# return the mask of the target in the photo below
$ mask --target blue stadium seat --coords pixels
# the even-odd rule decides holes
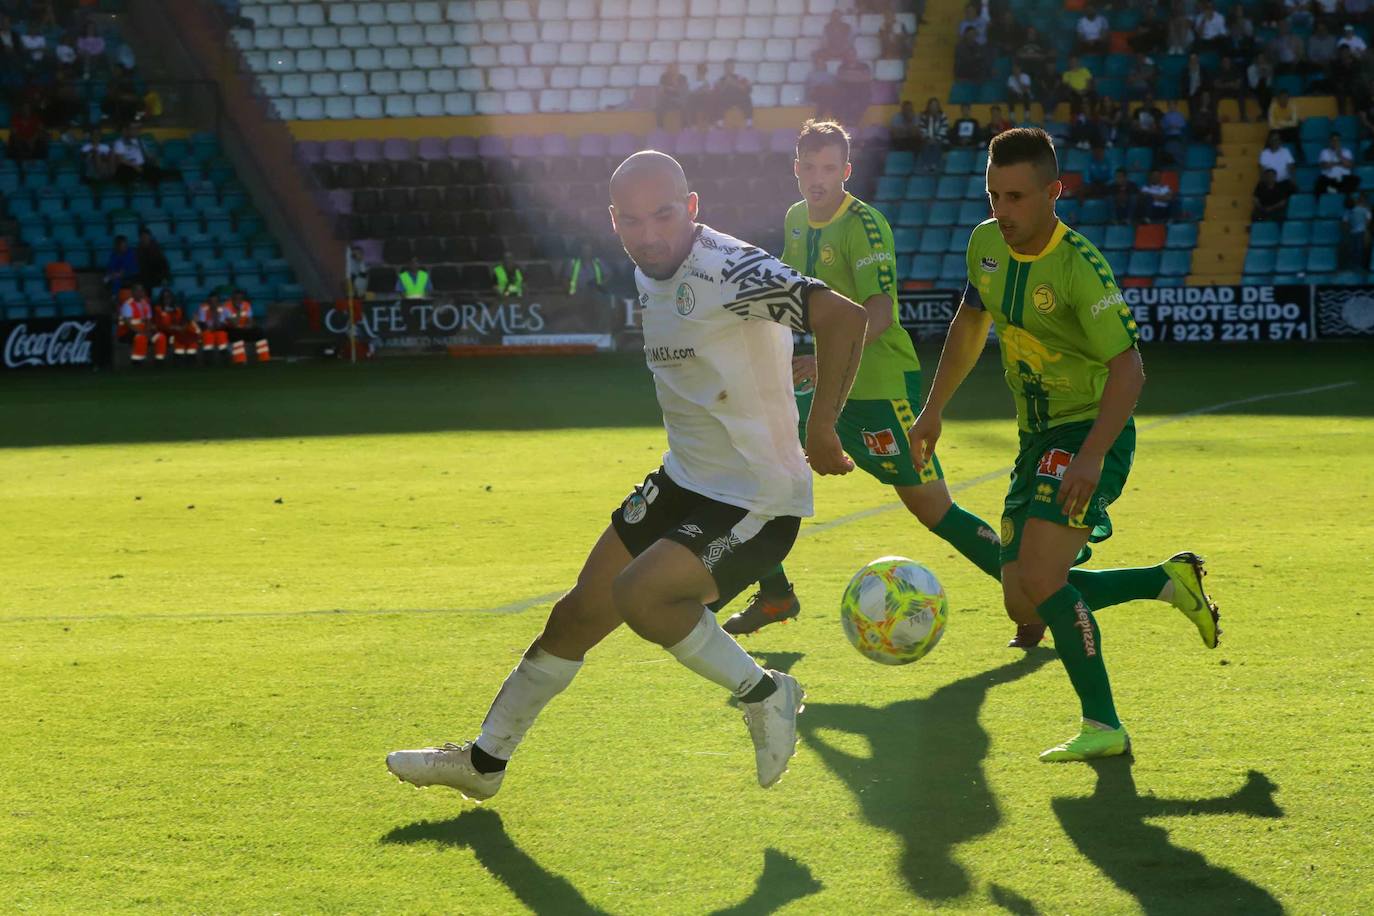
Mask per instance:
[[[1268,274],[1259,274],[1243,273],[1241,280],[1242,284],[1247,285],[1270,285],[1272,282],[1272,276]]]
[[[1107,223],[1111,217],[1110,203],[1106,200],[1101,198],[1082,201],[1077,219],[1084,223]]]
[[[1312,223],[1311,244],[1315,246],[1340,246],[1342,237],[1342,222],[1337,219],[1321,219]]]
[[[911,174],[915,167],[915,157],[912,152],[900,150],[888,152],[885,159],[884,168],[884,174],[900,176]]]
[[[1154,152],[1150,147],[1133,146],[1126,150],[1125,168],[1129,171],[1147,171],[1153,166]]]
[[[940,200],[927,207],[928,213],[927,224],[934,226],[950,226],[957,220],[959,205],[951,201]]]
[[[1290,219],[1283,224],[1280,237],[1280,247],[1297,247],[1309,245],[1311,241],[1311,223],[1304,220],[1294,220]]]
[[[1323,246],[1310,248],[1307,253],[1306,270],[1310,273],[1320,273],[1333,272],[1337,269],[1338,263],[1337,248]]]
[[[1134,247],[1135,231],[1134,227],[1125,225],[1110,225],[1107,230],[1103,243],[1100,247],[1102,251],[1107,252],[1129,251]]]
[[[60,317],[77,317],[85,314],[85,304],[80,292],[62,292],[55,295],[57,309]]]
[[[1205,195],[1209,193],[1211,182],[1211,171],[1186,171],[1180,177],[1180,195]]]
[[[11,321],[22,321],[30,318],[30,312],[27,304],[20,305],[6,304],[4,310],[6,320]]]
[[[958,148],[947,151],[944,162],[944,175],[967,175],[973,171],[974,161],[974,153],[973,149]]]
[[[1129,259],[1126,272],[1128,276],[1139,277],[1151,277],[1158,273],[1161,259],[1159,251],[1133,251]]]
[[[1307,249],[1279,247],[1275,267],[1276,272],[1283,274],[1300,274],[1306,270],[1307,258]]]
[[[985,199],[978,200],[966,200],[961,203],[958,214],[957,223],[970,229],[990,217],[989,207]]]
[[[934,197],[936,182],[934,176],[928,175],[913,175],[907,179],[903,196],[908,200],[927,201]]]
[[[1274,272],[1276,261],[1276,253],[1274,249],[1268,248],[1252,248],[1247,251],[1243,267],[1244,274],[1270,274]]]
[[[1250,238],[1249,243],[1251,247],[1273,247],[1278,245],[1280,236],[1281,224],[1276,222],[1268,221],[1253,223],[1250,228]]]
[[[923,225],[927,212],[930,208],[926,202],[909,200],[902,203],[898,213],[897,225],[911,227]]]
[[[940,281],[960,281],[961,286],[967,277],[967,265],[964,255],[958,254],[945,254],[941,260]]]
[[[1311,116],[1302,120],[1299,129],[1299,135],[1301,142],[1306,143],[1316,142],[1324,145],[1332,130],[1332,124],[1331,119],[1325,116]]]
[[[1192,170],[1209,170],[1215,168],[1216,158],[1216,151],[1214,147],[1206,144],[1189,144],[1185,156],[1185,168]]]
[[[1171,223],[1167,231],[1165,245],[1166,249],[1186,249],[1191,250],[1197,246],[1198,230],[1196,223]]]
[[[1085,172],[1092,157],[1089,151],[1076,148],[1066,150],[1061,161],[1061,172]]]
[[[1306,194],[1298,194],[1290,197],[1286,210],[1287,220],[1309,220],[1314,218],[1316,205],[1313,196]]]
[[[904,180],[898,176],[883,176],[879,178],[874,197],[875,201],[888,201],[901,199],[903,195],[905,184]]]
[[[985,174],[973,174],[966,177],[962,197],[967,200],[987,201],[986,180]]]
[[[955,82],[951,88],[948,100],[950,105],[973,104],[977,102],[980,91],[979,83]]]
[[[913,258],[910,275],[912,279],[920,280],[933,281],[939,277],[942,257],[937,255],[918,255]]]
[[[1345,209],[1344,205],[1345,195],[1337,193],[1328,192],[1317,196],[1316,217],[1326,219],[1338,219],[1342,217]]]
[[[941,201],[958,200],[964,198],[965,182],[964,176],[947,175],[940,178],[936,190],[936,198]]]
[[[1185,250],[1170,249],[1165,250],[1159,264],[1159,273],[1166,277],[1184,277],[1191,271],[1192,259],[1192,250]]]
[[[943,254],[948,250],[951,233],[951,229],[943,227],[928,227],[922,233],[920,243],[916,251],[925,254]]]

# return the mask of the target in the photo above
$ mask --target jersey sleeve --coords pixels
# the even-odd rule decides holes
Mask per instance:
[[[763,250],[750,246],[745,246],[724,258],[720,282],[721,301],[724,308],[745,319],[761,319],[776,322],[802,333],[810,333],[808,298],[813,291],[829,288],[822,282],[805,276]]]
[[[1110,266],[1100,252],[1089,245],[1077,250],[1072,269],[1070,287],[1071,302],[1087,339],[1090,355],[1104,363],[1136,345],[1139,336],[1138,327],[1115,279]]]
[[[892,231],[883,217],[871,208],[861,207],[854,218],[850,219],[847,236],[847,252],[854,285],[855,301],[861,304],[874,295],[885,295],[896,302],[895,248]]]
[[[978,257],[976,250],[978,231],[977,227],[971,232],[966,248],[966,283],[961,303],[971,308],[985,312],[986,308],[977,285],[978,276],[975,271],[975,261]]]

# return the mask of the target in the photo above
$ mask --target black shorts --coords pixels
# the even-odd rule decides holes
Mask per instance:
[[[610,523],[629,552],[636,557],[662,538],[687,546],[701,561],[716,583],[719,598],[707,606],[715,612],[783,561],[797,537],[801,519],[794,516],[762,516],[682,488],[661,467],[647,476],[612,514]]]

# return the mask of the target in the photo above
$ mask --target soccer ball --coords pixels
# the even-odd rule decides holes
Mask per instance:
[[[872,561],[857,572],[846,587],[841,604],[841,621],[848,640],[864,656],[881,664],[900,665],[917,661],[933,650],[943,636],[948,617],[948,601],[943,587],[932,572],[920,564],[904,557],[888,556]]]

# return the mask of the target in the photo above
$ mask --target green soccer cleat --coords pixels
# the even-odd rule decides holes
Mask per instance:
[[[1218,606],[1207,595],[1203,582],[1206,572],[1203,558],[1192,552],[1180,552],[1162,564],[1163,569],[1175,586],[1170,603],[1184,614],[1196,627],[1205,646],[1210,649],[1216,648],[1220,635]]]
[[[1081,732],[1076,736],[1057,746],[1041,753],[1039,759],[1043,762],[1060,762],[1079,761],[1123,755],[1130,752],[1131,744],[1129,736],[1123,727],[1112,729],[1084,720]]]

